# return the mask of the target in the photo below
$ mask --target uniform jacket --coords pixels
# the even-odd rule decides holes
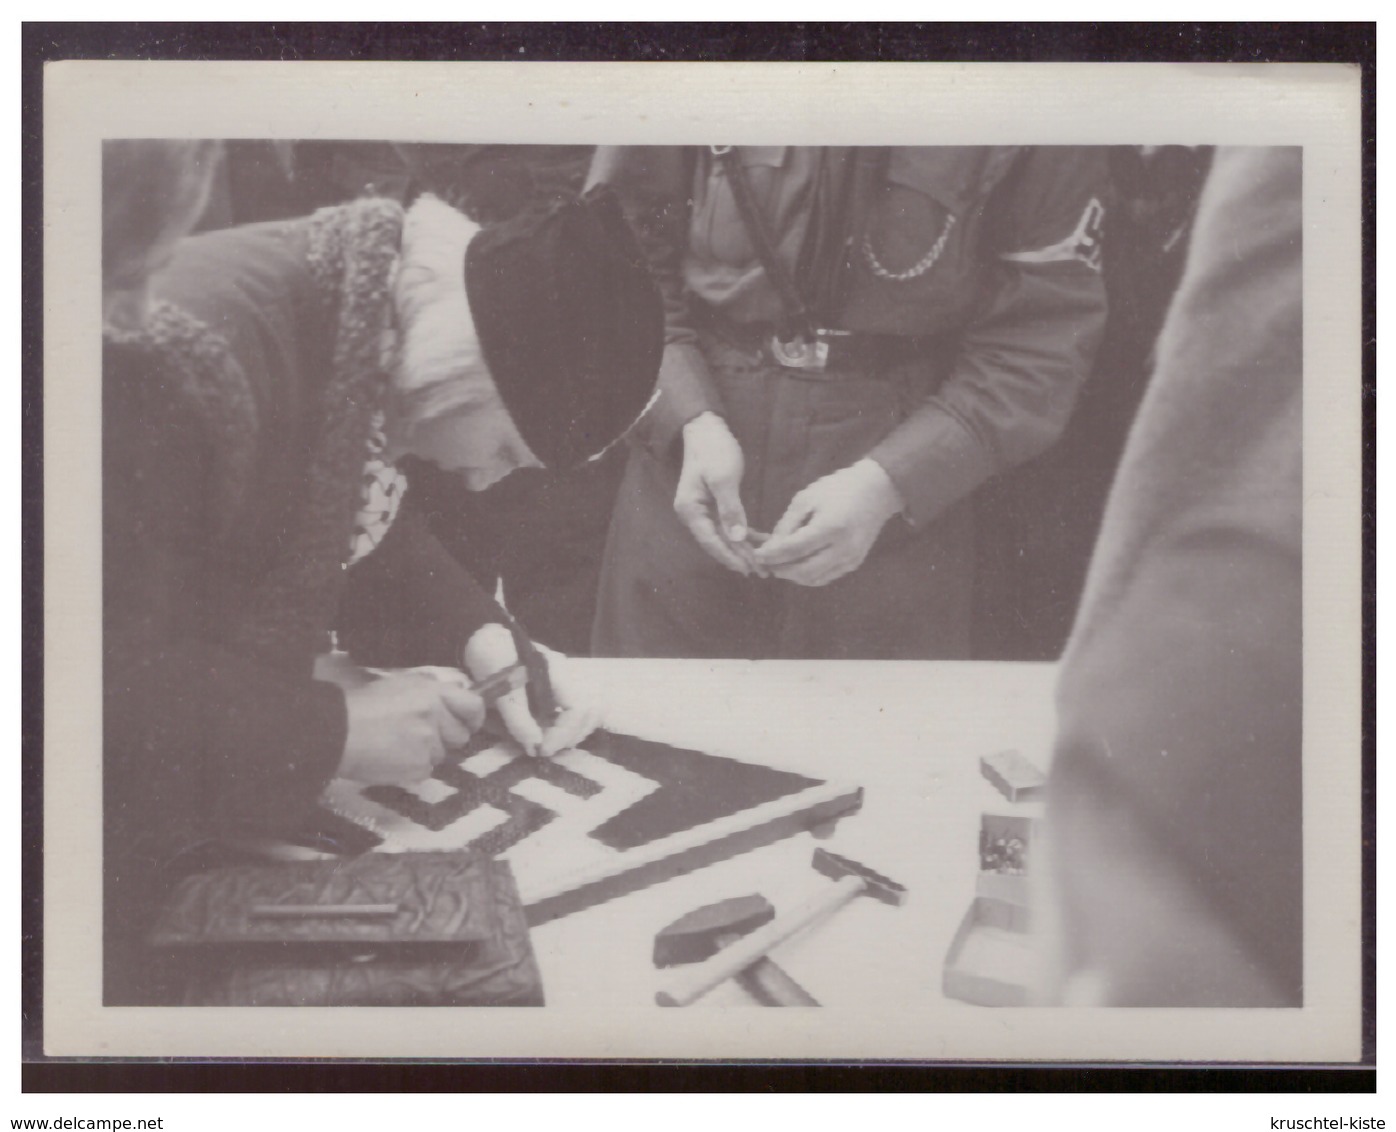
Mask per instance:
[[[881,181],[851,222],[852,262],[847,298],[829,328],[926,340],[918,365],[926,398],[872,453],[900,490],[912,524],[928,522],[991,476],[1048,448],[1062,432],[1100,336],[1106,309],[1098,262],[1107,182],[1103,156],[1090,148],[928,147],[890,149]],[[624,199],[665,291],[668,335],[660,382],[662,396],[648,418],[645,439],[657,451],[665,451],[685,423],[704,411],[724,412],[699,344],[701,323],[715,312],[730,322],[756,325],[780,321],[781,305],[757,258],[719,162],[701,147],[601,147],[590,180],[612,183]],[[740,147],[738,153],[783,260],[794,270],[820,190],[818,162],[832,150],[804,147]],[[914,270],[930,254],[934,265],[909,279],[886,279]]]

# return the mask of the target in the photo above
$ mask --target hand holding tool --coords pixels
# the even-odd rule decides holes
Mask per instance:
[[[561,710],[552,681],[547,659],[517,622],[511,619],[509,628],[514,640],[518,656],[526,671],[530,703],[535,716],[545,728],[557,718]]]

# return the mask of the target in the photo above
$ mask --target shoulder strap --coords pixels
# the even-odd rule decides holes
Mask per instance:
[[[776,290],[791,328],[813,338],[815,326],[809,307],[800,295],[788,270],[780,258],[753,194],[743,166],[732,146],[710,146],[711,151],[721,164],[731,186],[735,203],[754,245],[755,250],[768,278]]]
[[[854,254],[874,209],[876,196],[885,178],[890,150],[886,147],[825,147],[821,154],[808,233],[795,273],[796,283],[821,326],[830,326],[843,309],[853,280],[852,265]]]

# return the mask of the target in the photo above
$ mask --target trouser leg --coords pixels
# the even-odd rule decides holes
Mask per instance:
[[[778,630],[768,645],[768,655],[797,659],[932,659],[969,656],[974,549],[972,508],[961,504],[921,529],[913,529],[899,516],[889,521],[860,568],[825,586],[809,587],[774,579],[763,584],[774,588],[780,607]],[[861,459],[906,416],[908,391],[897,382],[873,380],[812,381],[778,374],[773,377],[778,391],[765,448],[763,495],[779,515],[798,490]]]
[[[781,582],[785,596],[778,655],[790,658],[858,659],[944,659],[969,657],[973,578],[973,518],[969,507],[958,507],[923,532],[896,528],[903,520],[895,519],[859,569],[823,587],[807,587]]]
[[[605,657],[754,657],[760,655],[761,619],[754,582],[723,567],[706,554],[673,512],[676,472],[639,447],[631,453],[617,499],[604,553],[592,643],[593,655]]]

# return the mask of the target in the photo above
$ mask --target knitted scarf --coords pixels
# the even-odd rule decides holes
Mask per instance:
[[[240,504],[249,490],[256,451],[257,421],[256,403],[244,371],[230,350],[226,339],[198,319],[166,300],[153,302],[140,329],[104,327],[104,340],[145,356],[147,381],[169,384],[169,396],[184,398],[192,405],[205,428],[212,457],[211,530],[219,543],[233,534]]]
[[[319,418],[321,424],[293,539],[258,589],[251,615],[239,632],[239,642],[268,656],[292,660],[323,650],[337,607],[354,518],[361,496],[361,475],[367,458],[372,416],[384,400],[388,379],[383,366],[383,338],[391,303],[390,279],[400,240],[403,211],[396,202],[385,199],[366,199],[317,212],[307,220],[307,259],[322,307],[336,321],[331,376],[325,385]]]

